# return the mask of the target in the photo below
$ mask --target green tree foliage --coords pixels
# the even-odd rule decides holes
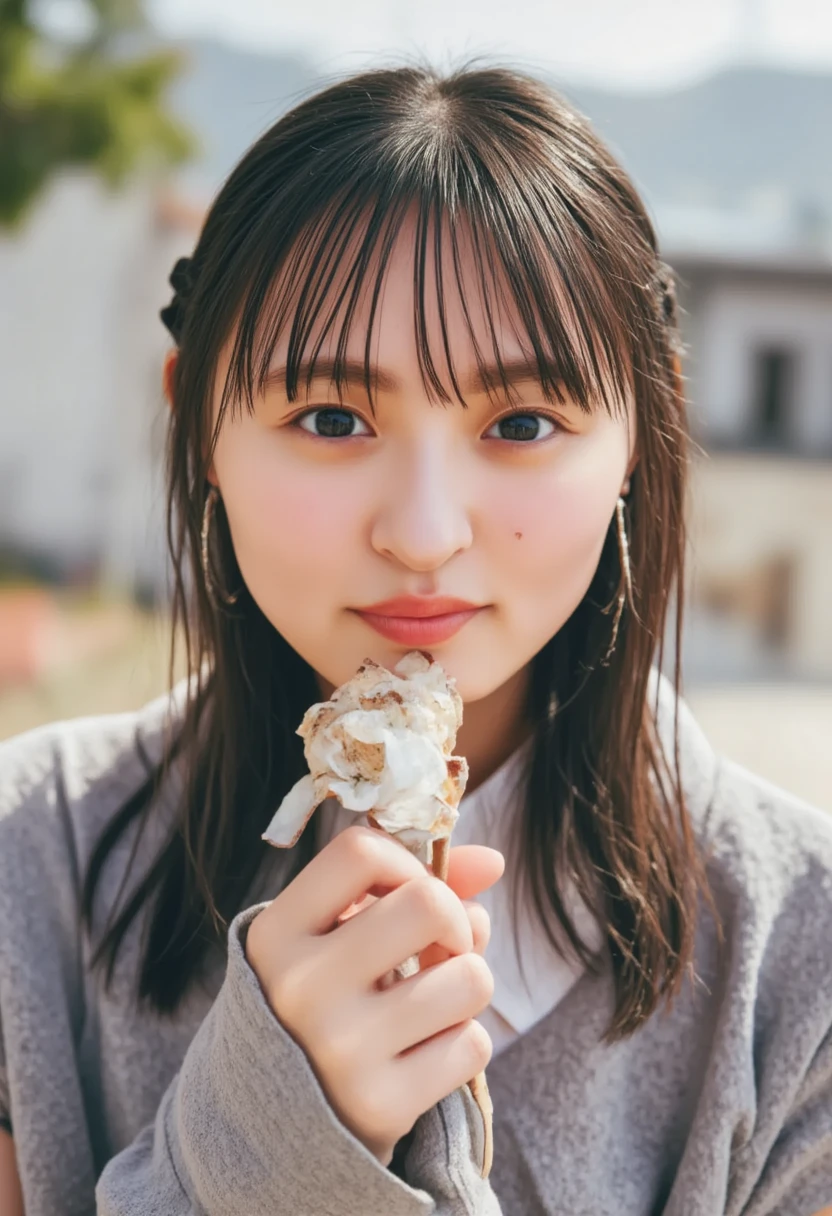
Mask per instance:
[[[122,185],[133,172],[152,170],[179,163],[193,153],[196,144],[189,132],[165,111],[164,97],[168,85],[180,69],[181,57],[173,51],[135,52],[144,24],[141,0],[85,0],[89,31],[83,39],[62,42],[48,36],[37,22],[34,0],[0,0],[0,226],[17,227],[54,172],[68,165],[88,165],[114,187]]]

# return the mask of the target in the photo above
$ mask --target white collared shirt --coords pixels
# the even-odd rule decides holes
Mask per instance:
[[[552,948],[529,901],[521,901],[519,931],[523,962],[522,973],[514,942],[511,876],[507,872],[496,885],[478,896],[478,901],[487,909],[491,922],[491,938],[484,954],[494,977],[494,992],[491,1004],[478,1018],[491,1036],[495,1055],[552,1010],[576,982],[584,968],[574,957],[563,957]],[[527,740],[474,792],[464,795],[459,806],[459,817],[453,831],[452,844],[485,844],[506,852],[506,835],[519,814],[520,779],[532,744]],[[344,809],[336,799],[330,798],[316,811],[318,844],[321,848],[345,827],[366,821],[365,817]],[[594,949],[600,944],[600,932],[593,917],[571,889],[565,889],[562,896],[584,941]]]

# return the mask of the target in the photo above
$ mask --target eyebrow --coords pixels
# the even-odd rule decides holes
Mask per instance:
[[[506,385],[510,387],[525,383],[541,383],[541,367],[537,359],[522,357],[502,362],[502,370],[496,363],[485,365],[472,373],[461,386],[463,392],[470,394],[486,393]],[[342,382],[348,386],[366,387],[366,370],[363,362],[352,360],[341,361],[340,368],[334,359],[317,359],[313,364],[308,361],[301,362],[297,369],[297,385],[319,382],[335,383],[335,370],[340,370]],[[394,393],[402,390],[402,381],[392,373],[381,368],[371,366],[369,377],[371,391]],[[269,370],[265,380],[265,385],[285,392],[287,384],[287,366],[279,366]],[[563,378],[555,365],[551,363],[544,366],[549,379],[556,384]]]
[[[342,361],[339,369],[335,359],[318,359],[313,362],[303,361],[297,367],[297,386],[323,381],[334,384],[336,377],[336,370],[340,370],[342,382],[349,385],[366,387],[366,369],[362,362],[351,360]],[[371,367],[369,376],[370,386],[373,391],[396,392],[401,386],[400,381],[392,374],[381,369]],[[287,366],[279,366],[269,370],[265,380],[265,385],[285,392],[287,385]]]

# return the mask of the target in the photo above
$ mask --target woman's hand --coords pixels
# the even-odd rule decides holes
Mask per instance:
[[[394,840],[368,828],[354,826],[337,835],[249,926],[245,953],[276,1016],[304,1050],[338,1118],[387,1166],[397,1141],[411,1130],[418,1117],[486,1067],[493,1047],[486,1031],[473,1019],[489,1005],[494,979],[482,956],[490,934],[487,912],[472,898],[498,880],[505,866],[500,852],[481,846],[461,846],[450,850],[448,885],[426,873],[422,864]],[[384,990],[381,978],[416,953],[424,969]]]

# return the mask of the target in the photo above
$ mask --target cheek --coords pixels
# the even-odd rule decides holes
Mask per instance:
[[[313,472],[284,457],[261,436],[258,442],[242,442],[232,438],[217,455],[216,467],[229,518],[236,554],[246,580],[262,578],[264,570],[279,571],[281,580],[288,584],[302,574],[306,586],[318,577],[329,578],[355,554],[353,537],[359,526],[350,519],[357,509],[354,491],[347,496],[330,469]]]
[[[566,598],[573,608],[585,592],[597,566],[627,469],[629,446],[626,428],[616,422],[600,419],[588,434],[571,439],[554,463],[496,488],[491,508],[502,521],[502,531],[509,554],[508,561],[518,582],[549,597]]]
[[[562,576],[564,567],[570,568],[576,565],[581,569],[588,563],[595,569],[614,508],[615,498],[608,487],[580,481],[573,484],[556,482],[552,484],[532,487],[520,494],[507,495],[503,504],[494,503],[505,534],[511,562],[526,570],[531,580],[549,583],[552,575]]]

